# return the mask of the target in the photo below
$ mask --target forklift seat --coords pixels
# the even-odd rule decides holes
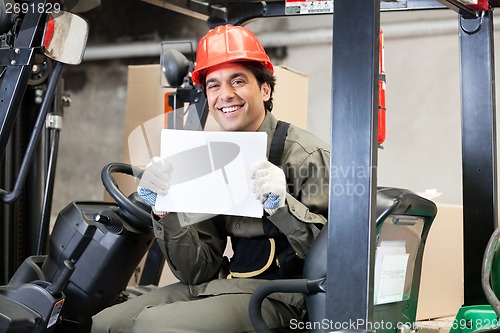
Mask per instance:
[[[437,208],[434,203],[408,190],[396,188],[379,187],[377,191],[376,244],[374,272],[374,298],[373,327],[367,326],[367,330],[374,330],[378,332],[396,332],[401,330],[401,323],[411,329],[416,317],[422,261],[425,242],[432,223],[437,213]],[[304,327],[316,327],[325,320],[328,230],[325,224],[312,246],[305,262],[303,279],[275,280],[267,282],[256,290],[250,301],[249,308],[250,317],[257,332],[271,332],[262,317],[261,308],[262,301],[270,294],[276,292],[294,292],[306,294],[308,315],[306,320],[311,324]],[[323,332],[321,327],[313,332]]]

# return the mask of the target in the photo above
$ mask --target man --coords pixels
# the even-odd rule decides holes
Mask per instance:
[[[252,292],[268,279],[301,277],[303,261],[313,241],[326,221],[328,202],[329,164],[330,154],[327,144],[311,134],[292,125],[284,130],[271,113],[274,87],[273,65],[256,36],[246,28],[228,25],[210,30],[200,41],[197,52],[197,62],[192,75],[193,81],[205,89],[210,113],[225,131],[262,131],[268,134],[267,152],[269,160],[262,161],[253,171],[254,194],[263,204],[264,216],[258,219],[234,216],[216,216],[195,224],[181,225],[177,213],[152,214],[155,234],[171,270],[181,282],[163,287],[131,300],[104,310],[93,318],[93,332],[250,332],[254,330],[248,316],[248,305]],[[263,304],[263,316],[270,328],[287,330],[291,320],[301,320],[305,309],[305,297],[298,294],[272,294]],[[138,192],[153,206],[156,194],[168,192],[168,178],[154,162],[145,172],[157,176],[159,181],[141,182]],[[234,254],[228,263],[223,255],[229,235]]]

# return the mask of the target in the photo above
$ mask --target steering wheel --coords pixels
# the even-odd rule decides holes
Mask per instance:
[[[143,171],[142,169],[133,166],[125,163],[113,162],[104,167],[101,173],[101,179],[105,188],[110,195],[116,202],[120,208],[120,212],[125,219],[134,227],[142,231],[147,231],[152,229],[151,215],[146,210],[149,206],[137,200],[132,201],[130,197],[134,197],[134,194],[129,197],[125,196],[118,186],[116,181],[112,175],[114,173],[122,173],[136,177],[140,177]],[[138,197],[138,196],[135,192],[135,196]]]

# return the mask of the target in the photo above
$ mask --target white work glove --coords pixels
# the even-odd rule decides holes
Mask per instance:
[[[285,206],[286,196],[286,178],[283,170],[270,162],[266,160],[259,163],[252,171],[253,186],[253,190],[257,199],[262,203],[265,210],[269,215],[273,214],[280,208]]]
[[[170,180],[172,169],[171,164],[165,159],[157,157],[153,157],[149,163],[145,168],[137,189],[138,194],[148,205],[152,206],[154,212],[158,215],[165,215],[167,212],[156,211],[155,207],[157,195],[167,195],[170,185]]]

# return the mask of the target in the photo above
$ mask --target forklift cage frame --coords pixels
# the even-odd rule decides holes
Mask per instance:
[[[350,172],[331,179],[330,188],[330,205],[328,220],[332,221],[328,236],[329,240],[328,250],[326,319],[347,323],[361,319],[366,324],[356,328],[364,330],[372,317],[373,303],[374,223],[377,157],[377,121],[378,45],[381,11],[393,11],[439,9],[449,9],[457,11],[460,47],[462,152],[463,184],[464,305],[487,304],[481,285],[481,265],[484,251],[489,239],[497,225],[497,191],[495,89],[493,35],[493,8],[499,6],[500,0],[490,0],[488,10],[484,12],[475,12],[457,0],[386,0],[334,0],[332,70],[332,109],[331,128],[331,165],[350,168],[354,165],[367,171],[365,178]],[[206,21],[210,27],[228,23],[241,24],[255,18],[287,16],[284,0],[264,1],[242,0],[229,1],[217,0],[142,0],[155,5]],[[361,195],[335,195],[334,187],[343,184],[350,184],[363,190]],[[356,95],[355,101],[344,98]],[[333,274],[340,271],[344,274]]]

